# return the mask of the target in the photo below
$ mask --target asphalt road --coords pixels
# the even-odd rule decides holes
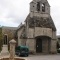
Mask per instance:
[[[58,55],[31,55],[28,57],[22,57],[28,60],[60,60],[60,54]]]
[[[27,57],[20,57],[16,56],[16,57],[21,58],[25,58],[27,60],[60,60],[60,54],[56,54],[58,55],[30,55]],[[3,55],[5,56],[0,56],[0,58],[3,57],[10,57],[8,56]]]

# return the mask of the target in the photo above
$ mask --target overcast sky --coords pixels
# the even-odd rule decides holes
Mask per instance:
[[[29,13],[29,8],[30,10],[29,5],[29,3],[33,0],[0,0],[0,25],[3,26],[10,26],[17,27],[22,21],[23,23]],[[59,36],[60,32],[60,0],[48,0],[51,7],[51,15],[57,29],[57,33]]]

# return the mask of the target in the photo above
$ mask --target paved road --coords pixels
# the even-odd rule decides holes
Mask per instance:
[[[26,60],[60,60],[60,54],[57,55],[30,55],[29,57],[18,57],[18,58],[25,58]],[[0,59],[1,57],[9,57],[9,56],[0,56]],[[16,57],[17,57],[17,56]]]
[[[60,60],[60,55],[31,55],[28,57],[24,57],[25,59],[30,60]]]

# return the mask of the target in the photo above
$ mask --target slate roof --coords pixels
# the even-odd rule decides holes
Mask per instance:
[[[31,18],[30,15],[31,14],[29,14],[26,19],[25,21],[28,21],[29,26],[32,27],[36,26],[37,27],[43,27],[48,28],[52,28],[53,31],[56,31],[56,28],[52,19],[51,16],[48,18],[44,18],[40,17],[42,18],[36,17],[35,16]]]
[[[14,27],[2,26],[2,29],[8,29],[13,30],[17,30],[17,27]]]

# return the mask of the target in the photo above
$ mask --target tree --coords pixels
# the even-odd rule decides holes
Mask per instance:
[[[57,49],[59,49],[60,45],[59,47],[59,42],[57,40]]]

